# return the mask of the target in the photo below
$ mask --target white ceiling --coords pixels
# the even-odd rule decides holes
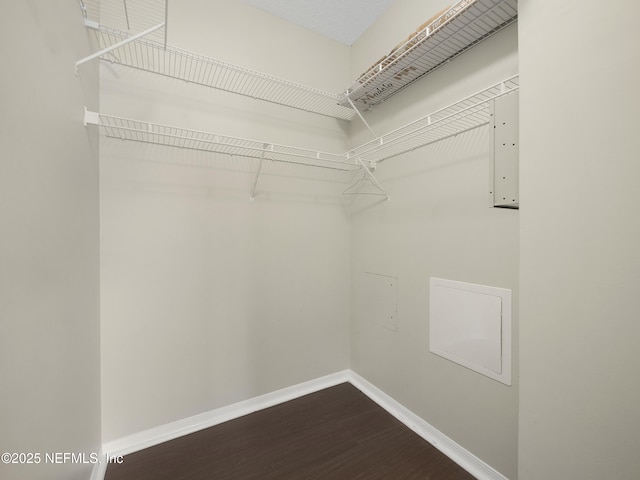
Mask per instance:
[[[392,4],[394,0],[242,0],[243,2],[288,21],[323,35],[346,45],[352,45],[367,28]]]

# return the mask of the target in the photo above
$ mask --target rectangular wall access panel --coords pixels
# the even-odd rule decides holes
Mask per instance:
[[[398,281],[397,277],[368,272],[364,272],[362,276],[362,288],[366,295],[366,300],[361,306],[364,315],[375,325],[394,331],[398,331],[397,308],[397,285]]]
[[[431,352],[505,384],[511,385],[511,290],[431,277],[430,282],[429,343]]]

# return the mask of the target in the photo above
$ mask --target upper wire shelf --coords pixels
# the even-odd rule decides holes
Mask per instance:
[[[335,94],[221,61],[197,53],[166,45],[167,21],[167,0],[80,0],[87,26],[94,32],[100,51],[77,64],[96,58],[244,96],[344,120],[351,120],[356,113],[355,108],[363,110],[370,109],[468,49],[517,20],[517,0],[461,0],[421,29],[366,72],[344,93]]]
[[[99,51],[76,63],[76,67],[94,58],[100,59],[161,75],[293,108],[349,121],[355,113],[351,107],[339,105],[342,95],[327,92],[301,84],[220,61],[197,53],[167,45],[166,37],[167,27],[167,0],[80,0],[86,26],[94,32]]]
[[[353,109],[339,105],[341,96],[283,79],[224,62],[202,55],[145,38],[140,38],[119,47],[99,57],[104,60],[177,79],[305,111],[345,120],[350,120],[355,114]],[[108,27],[100,26],[93,29],[100,49],[107,49],[129,38],[127,33]]]
[[[369,109],[389,98],[420,78],[517,20],[517,0],[461,0],[455,4],[425,27],[396,48],[388,55],[367,71],[349,88],[343,93],[341,104],[346,106],[352,103],[359,109]]]

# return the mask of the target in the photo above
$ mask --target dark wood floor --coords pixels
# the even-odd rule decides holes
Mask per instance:
[[[438,480],[470,480],[474,478],[428,443],[398,421],[350,384],[345,383],[125,456],[122,464],[110,464],[104,480],[197,480],[201,479],[214,480],[306,480],[327,479],[352,480],[403,479]]]

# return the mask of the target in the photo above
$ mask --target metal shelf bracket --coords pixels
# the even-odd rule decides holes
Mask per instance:
[[[249,198],[250,203],[255,203],[255,193],[262,167],[263,163],[269,144],[264,144],[264,149],[262,153],[260,158],[258,167],[254,182],[253,183]],[[274,148],[271,146],[272,150]]]
[[[99,116],[99,114],[95,112],[89,111],[85,105],[84,110],[84,116],[83,123],[85,127],[89,125],[100,125]]]
[[[359,110],[348,96],[346,96],[347,101],[365,125],[375,138],[379,137],[375,134],[375,133]]]
[[[75,64],[75,72],[77,76],[79,72],[79,66],[90,61],[110,52],[116,49],[141,38],[150,34],[159,29],[164,27],[167,23],[163,22],[159,24],[141,32],[137,34],[131,36],[121,41],[104,48],[99,51],[92,54],[79,60]],[[90,26],[88,21],[86,26]]]

